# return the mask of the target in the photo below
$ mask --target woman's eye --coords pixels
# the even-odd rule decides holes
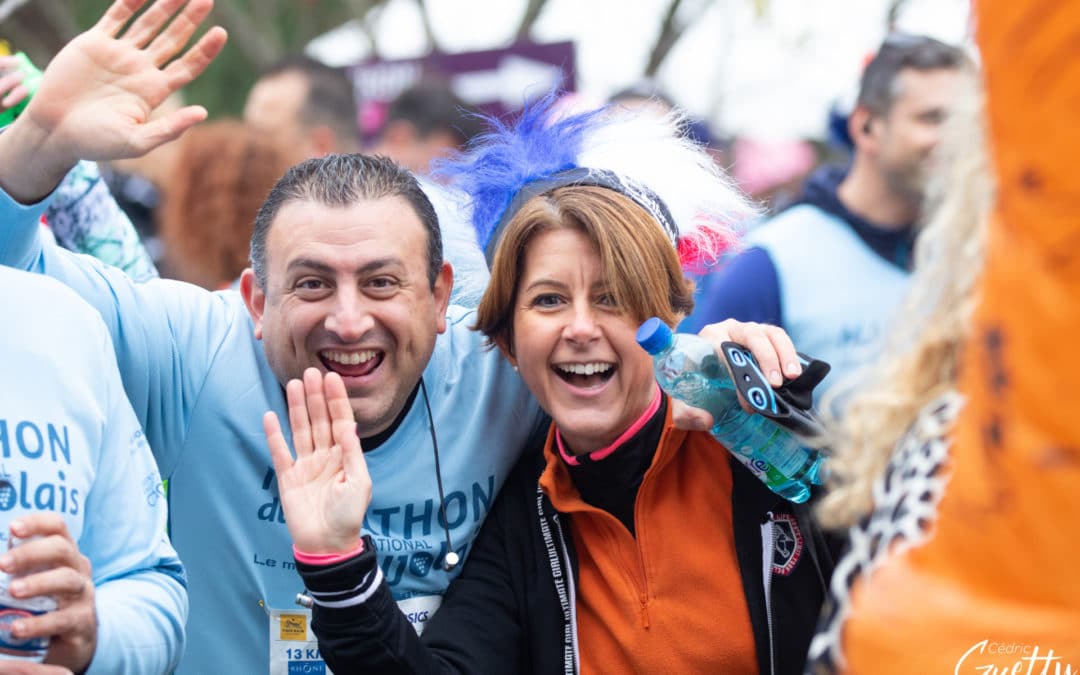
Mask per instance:
[[[612,307],[617,306],[617,303],[613,295],[609,294],[604,294],[599,296],[597,300],[598,304],[605,306]]]
[[[540,307],[553,307],[559,305],[561,302],[561,297],[554,294],[543,294],[534,298],[533,305]]]

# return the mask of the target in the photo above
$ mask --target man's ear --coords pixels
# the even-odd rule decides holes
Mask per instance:
[[[445,260],[439,273],[436,278],[433,290],[434,299],[435,299],[437,321],[436,328],[438,333],[444,333],[446,329],[446,314],[453,285],[453,272],[451,264]]]
[[[849,117],[848,124],[848,132],[856,147],[863,148],[875,144],[876,139],[875,132],[875,120],[872,112],[867,108],[863,106],[856,106]]]
[[[265,310],[266,294],[259,284],[252,268],[247,268],[241,273],[240,284],[240,292],[254,324],[254,332],[256,339],[262,339],[262,320]]]

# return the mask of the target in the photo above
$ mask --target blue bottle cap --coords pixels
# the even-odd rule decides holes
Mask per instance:
[[[673,338],[673,334],[670,328],[656,316],[645,321],[639,328],[636,335],[636,339],[640,346],[649,353],[654,355],[659,353],[669,346]]]

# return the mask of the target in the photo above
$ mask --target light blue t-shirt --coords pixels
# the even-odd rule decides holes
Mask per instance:
[[[135,415],[123,391],[110,338],[96,312],[67,288],[48,278],[0,267],[5,326],[0,333],[0,550],[7,550],[9,523],[21,515],[43,511],[61,514],[76,544],[92,565],[98,626],[97,645],[89,673],[169,673],[181,658],[188,607],[183,568],[166,535],[166,502],[159,473]]]
[[[791,208],[746,236],[747,244],[765,249],[775,266],[779,284],[782,325],[800,351],[830,363],[830,375],[817,388],[814,399],[819,402],[827,390],[836,385],[856,386],[862,369],[878,357],[909,286],[910,273],[887,261],[863,242],[849,224],[815,206],[805,204]]]
[[[122,273],[95,260],[40,243],[35,222],[45,202],[26,208],[0,193],[0,263],[49,274],[69,286],[98,309],[112,334],[126,391],[146,431],[163,476],[169,480],[170,534],[188,570],[190,603],[187,650],[179,673],[267,673],[270,638],[268,609],[295,609],[295,596],[304,588],[292,562],[291,540],[283,520],[274,473],[260,422],[265,411],[274,410],[285,425],[288,419],[282,387],[271,370],[238,292],[211,292],[186,284],[160,279],[137,285]],[[439,336],[424,376],[439,446],[447,520],[453,547],[465,555],[496,495],[523,448],[546,427],[545,417],[521,381],[496,350],[482,349],[481,336],[467,328],[475,320],[469,310],[450,308],[446,333]],[[364,531],[374,537],[380,561],[395,597],[430,608],[460,569],[448,574],[440,568],[446,542],[439,511],[433,451],[423,394],[418,394],[394,435],[366,456],[375,489]]]

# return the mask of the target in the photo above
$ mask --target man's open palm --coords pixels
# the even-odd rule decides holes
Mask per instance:
[[[207,116],[204,108],[192,105],[151,121],[151,112],[170,95],[200,75],[226,44],[226,31],[216,26],[201,37],[195,45],[176,58],[213,7],[213,0],[158,0],[132,21],[146,0],[116,0],[95,26],[66,45],[47,67],[38,90],[23,115],[44,135],[52,148],[60,148],[72,162],[81,159],[104,160],[138,156],[174,138]]]
[[[297,549],[309,553],[343,553],[357,549],[364,516],[371,499],[372,485],[360,445],[353,413],[343,381],[335,372],[324,375],[312,368],[305,372],[303,381],[291,380],[286,387],[289,415],[296,456],[294,461],[275,414],[269,411],[264,418],[264,429],[277,476],[278,489],[290,534]]]

